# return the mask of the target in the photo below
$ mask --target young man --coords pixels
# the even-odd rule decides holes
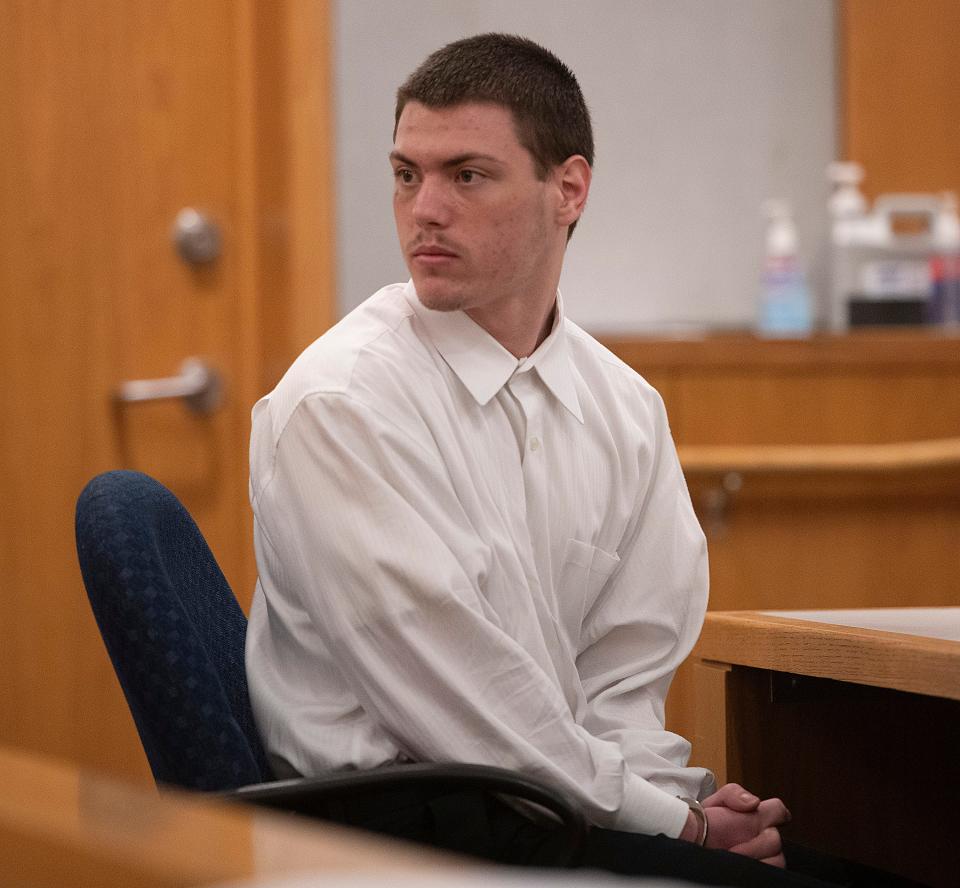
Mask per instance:
[[[659,396],[639,376],[566,318],[557,288],[566,245],[587,201],[594,153],[589,115],[575,77],[555,56],[524,38],[488,34],[453,43],[430,56],[399,90],[392,163],[397,232],[412,280],[380,290],[304,352],[272,393],[255,406],[251,450],[251,491],[260,577],[248,628],[248,674],[258,726],[279,774],[305,774],[407,761],[456,761],[492,764],[528,773],[576,794],[595,826],[585,863],[633,873],[664,873],[730,884],[764,884],[782,873],[783,858],[778,827],[790,817],[779,799],[761,801],[734,785],[714,792],[710,773],[687,765],[689,744],[664,729],[664,700],[671,678],[698,636],[708,597],[705,541],[693,513]]]

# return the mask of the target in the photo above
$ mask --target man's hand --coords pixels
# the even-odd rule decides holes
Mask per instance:
[[[725,850],[744,855],[781,868],[785,866],[781,840],[778,827],[790,821],[790,813],[780,799],[761,800],[736,784],[727,784],[702,802],[710,828],[706,847]],[[680,837],[690,841],[697,835],[697,824],[692,813]]]

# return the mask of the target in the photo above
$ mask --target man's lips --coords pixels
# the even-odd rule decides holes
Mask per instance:
[[[417,248],[413,252],[413,256],[418,257],[444,257],[453,258],[457,255],[454,251],[438,246],[422,246]]]
[[[450,249],[436,245],[421,245],[413,250],[412,255],[413,261],[422,267],[435,267],[444,266],[452,262],[458,258],[458,254]]]

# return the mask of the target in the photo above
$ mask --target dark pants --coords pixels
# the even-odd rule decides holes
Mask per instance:
[[[785,843],[786,871],[733,853],[706,849],[674,839],[591,828],[576,867],[630,875],[680,879],[706,885],[721,885],[733,888],[763,888],[777,886],[801,888],[822,888],[835,885],[869,888],[906,888],[916,883]],[[425,801],[416,794],[394,794],[374,806],[367,801],[352,809],[349,803],[336,819],[381,833],[507,865],[549,867],[559,858],[556,833],[548,824],[538,823],[496,798],[457,794]]]

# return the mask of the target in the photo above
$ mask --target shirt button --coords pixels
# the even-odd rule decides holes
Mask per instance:
[[[533,437],[530,442],[530,450],[536,452],[540,447],[540,441],[537,437]]]

